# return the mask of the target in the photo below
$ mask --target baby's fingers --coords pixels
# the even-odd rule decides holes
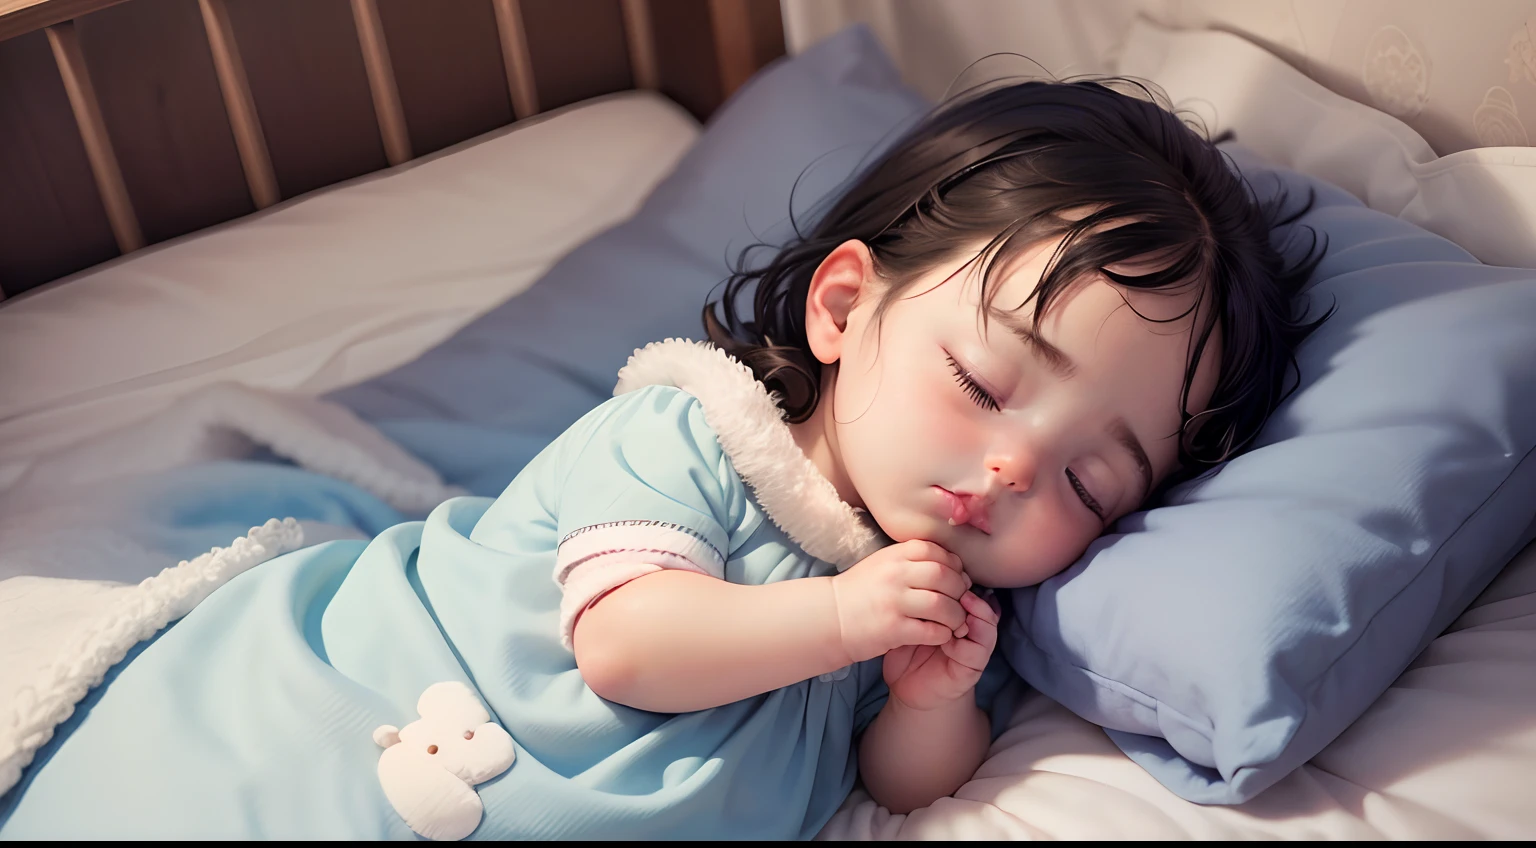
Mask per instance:
[[[907,619],[901,629],[900,640],[904,645],[913,646],[919,645],[934,646],[939,646],[954,640],[952,629],[943,625],[928,621],[916,619]]]
[[[952,661],[978,674],[984,670],[992,653],[991,646],[981,644],[969,639],[955,639],[945,643],[941,647],[942,652]],[[971,622],[973,632],[982,624],[973,618]]]
[[[968,632],[967,638],[982,646],[990,652],[995,646],[997,641],[998,626],[995,617],[991,617],[988,609],[989,617],[984,617],[973,612],[968,616],[966,624]],[[969,610],[977,606],[986,607],[985,602],[979,601],[975,603],[964,604]]]
[[[899,612],[910,618],[921,619],[940,624],[953,632],[966,623],[967,613],[961,602],[940,593],[923,590],[911,590],[901,597]]]
[[[957,601],[972,585],[968,577],[961,571],[953,568],[943,562],[931,561],[911,562],[906,579],[910,587],[933,591],[943,594]]]
[[[968,614],[996,625],[1000,619],[999,611],[994,607],[992,602],[977,595],[973,592],[967,592],[960,599],[960,603]]]

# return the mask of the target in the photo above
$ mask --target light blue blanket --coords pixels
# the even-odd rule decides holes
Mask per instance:
[[[825,824],[852,786],[851,744],[859,675],[836,681],[813,680],[717,709],[672,716],[637,711],[601,700],[586,688],[555,632],[559,593],[544,565],[472,543],[468,537],[490,500],[465,497],[445,503],[424,522],[401,523],[369,543],[333,542],[288,554],[235,579],[116,673],[81,712],[88,713],[17,789],[20,801],[0,829],[3,838],[407,838],[414,836],[384,798],[375,771],[380,752],[370,736],[377,726],[413,721],[417,697],[433,682],[457,679],[474,685],[518,745],[518,759],[506,774],[478,787],[486,816],[473,838],[806,838]]]
[[[0,804],[2,838],[407,838],[413,835],[380,789],[375,728],[414,721],[417,699],[433,683],[457,680],[470,686],[517,744],[511,770],[477,787],[486,812],[473,838],[809,838],[828,820],[854,784],[854,735],[884,701],[878,660],[711,710],[675,715],[644,712],[603,700],[588,689],[559,638],[560,589],[551,578],[559,522],[547,520],[550,476],[598,433],[635,457],[649,456],[657,435],[615,415],[658,411],[719,477],[690,509],[724,517],[718,545],[730,552],[726,578],[752,583],[830,572],[831,565],[804,554],[756,505],[701,422],[698,401],[676,389],[653,388],[609,401],[538,456],[502,496],[451,498],[423,520],[389,524],[370,541],[332,541],[281,556],[240,575],[114,669]],[[154,498],[140,510],[160,514],[164,544],[198,545],[236,518],[272,511],[342,525],[376,525],[391,518],[389,508],[353,486],[281,465],[228,461],[154,476]],[[698,468],[657,459],[645,485],[691,491]]]

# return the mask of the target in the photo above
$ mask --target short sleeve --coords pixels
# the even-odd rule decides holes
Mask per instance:
[[[663,569],[682,569],[724,579],[731,534],[745,513],[746,490],[704,418],[699,400],[673,387],[652,386],[619,396],[599,408],[604,415],[566,462],[555,511],[559,539],[554,578],[563,591],[560,619],[562,642],[570,649],[576,620],[595,600],[636,578]]]

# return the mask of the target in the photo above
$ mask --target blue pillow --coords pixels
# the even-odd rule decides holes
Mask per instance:
[[[412,363],[332,396],[413,450],[452,482],[482,494],[497,494],[533,455],[589,409],[611,396],[616,374],[636,348],[667,337],[702,337],[701,311],[713,288],[727,277],[736,252],[760,240],[778,244],[787,237],[791,192],[799,222],[872,155],[928,109],[928,103],[906,87],[870,32],[862,26],[842,31],[797,56],[781,60],[752,78],[711,120],[696,143],[632,218],[575,249],[530,289],[494,309]]]
[[[1268,172],[1250,161],[1242,166],[1262,195],[1286,184],[1294,198],[1316,189],[1318,205],[1300,221],[1326,235],[1330,248],[1309,286],[1313,313],[1337,303],[1337,312],[1301,347],[1299,390],[1276,413],[1253,448],[1211,476],[1179,487],[1160,506],[1126,517],[1065,573],[1012,595],[1014,613],[999,643],[1013,666],[1033,685],[1107,731],[1123,751],[1184,799],[1228,805],[1248,800],[1318,753],[1367,709],[1533,535],[1536,485],[1536,271],[1482,265],[1455,244],[1401,220],[1368,209],[1336,187],[1289,172]]]

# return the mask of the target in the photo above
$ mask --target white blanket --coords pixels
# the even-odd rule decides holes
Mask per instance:
[[[49,564],[70,571],[75,557],[149,558],[156,552],[136,542],[131,528],[115,528],[123,513],[119,501],[99,495],[106,484],[199,461],[239,458],[260,446],[313,471],[353,483],[403,511],[423,512],[460,491],[442,484],[437,474],[344,408],[325,400],[219,383],[196,391],[149,419],[40,459],[0,502],[0,557],[54,559]],[[176,565],[166,561],[161,572],[135,585],[110,581],[65,579],[34,573],[0,581],[0,795],[16,784],[23,769],[85,694],[135,645],[187,613],[220,585],[251,567],[305,543],[306,528],[292,518],[273,518],[230,544]],[[349,535],[344,528],[312,524],[309,543]],[[123,570],[142,568],[142,564],[118,563]]]

